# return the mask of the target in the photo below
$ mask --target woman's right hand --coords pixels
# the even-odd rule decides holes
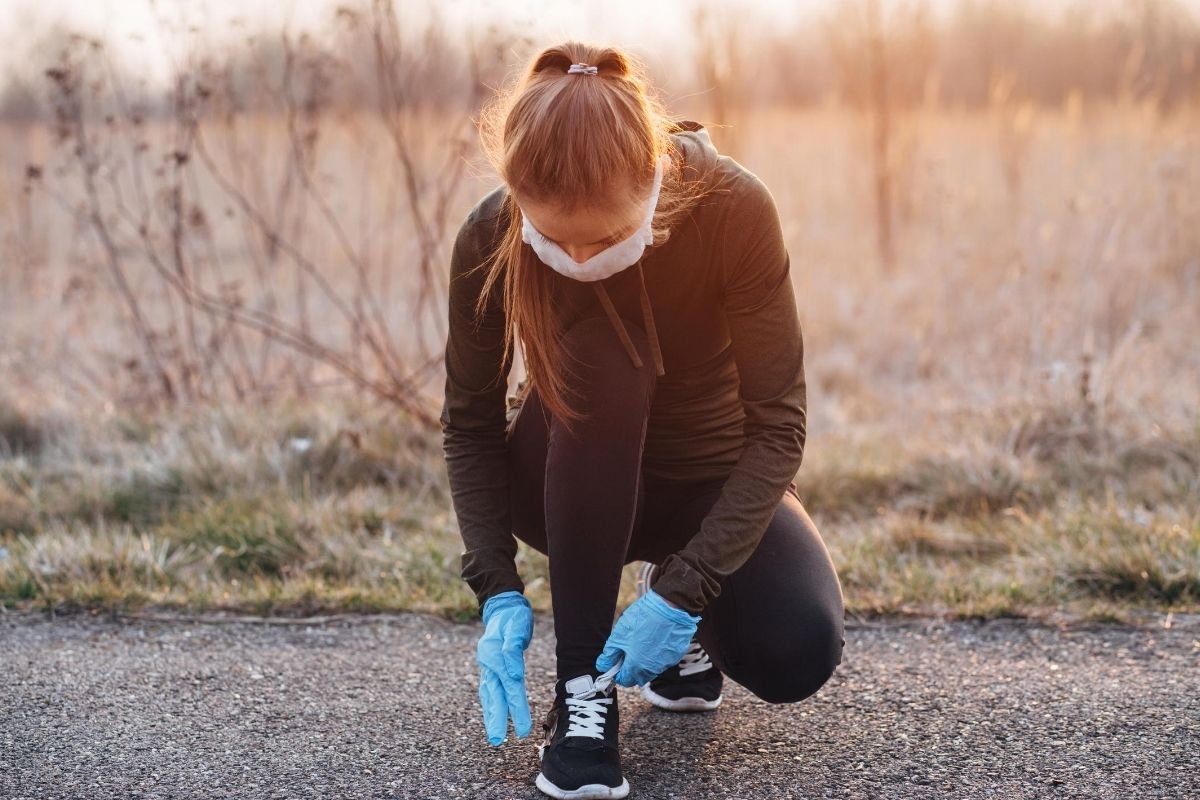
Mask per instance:
[[[491,596],[482,606],[484,631],[477,645],[477,662],[480,668],[479,694],[488,742],[497,747],[506,739],[508,716],[512,717],[515,732],[518,737],[528,736],[533,728],[525,680],[524,652],[532,637],[533,617],[530,603],[521,592],[510,590]]]

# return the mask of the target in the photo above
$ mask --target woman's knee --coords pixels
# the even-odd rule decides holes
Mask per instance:
[[[787,494],[761,545],[765,551],[752,557],[754,572],[747,575],[752,585],[769,592],[779,610],[768,631],[761,632],[757,674],[759,685],[754,691],[764,700],[774,703],[796,702],[811,696],[827,682],[841,661],[844,644],[844,603],[836,569],[813,522],[797,498]],[[760,607],[773,601],[758,595],[753,606]],[[780,583],[783,574],[792,575],[791,581]]]
[[[774,637],[773,641],[761,643],[763,648],[756,659],[755,680],[747,688],[764,701],[777,704],[798,702],[816,693],[830,678],[841,661],[844,642],[844,624],[839,610],[830,609],[804,615],[801,623],[793,628],[788,635]]]

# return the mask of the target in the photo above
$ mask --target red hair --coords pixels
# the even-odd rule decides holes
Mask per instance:
[[[652,225],[654,245],[661,245],[704,192],[704,180],[684,181],[681,158],[670,134],[675,125],[650,89],[644,67],[630,55],[612,47],[595,47],[572,41],[543,49],[533,58],[510,89],[500,91],[482,113],[480,124],[481,143],[487,158],[508,187],[502,215],[510,221],[498,248],[481,266],[489,270],[475,312],[481,315],[492,290],[503,275],[503,303],[507,319],[504,344],[506,350],[518,335],[521,340],[528,377],[522,397],[536,385],[543,406],[568,425],[582,416],[569,402],[561,338],[563,332],[552,294],[554,276],[521,239],[522,218],[515,197],[526,197],[571,211],[598,198],[615,206],[648,193],[660,154],[670,155]],[[574,62],[597,66],[596,75],[567,74]]]

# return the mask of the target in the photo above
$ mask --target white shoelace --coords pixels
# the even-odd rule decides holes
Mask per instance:
[[[610,669],[597,677],[594,682],[592,690],[579,696],[567,695],[566,699],[569,725],[565,736],[583,736],[600,739],[604,738],[603,726],[606,720],[605,715],[614,698],[610,697],[596,698],[596,694],[605,690],[611,685],[623,662],[623,656]]]
[[[612,703],[612,698],[585,699],[568,696],[566,700],[569,711],[569,724],[566,736],[586,736],[591,738],[604,739],[603,726],[608,705]]]
[[[698,641],[693,641],[679,663],[681,677],[710,669],[712,665],[708,655]]]

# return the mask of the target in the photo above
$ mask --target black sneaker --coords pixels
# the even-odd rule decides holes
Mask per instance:
[[[712,663],[707,653],[700,644],[696,634],[692,639],[688,649],[678,664],[672,666],[641,687],[642,696],[656,707],[672,711],[702,711],[715,709],[720,705],[723,697],[723,675]],[[647,562],[640,572],[637,584],[638,597],[648,592],[656,565]]]
[[[538,747],[540,771],[534,783],[543,793],[560,800],[588,800],[627,797],[630,787],[622,773],[618,742],[619,715],[616,686],[613,682],[614,669],[606,673],[585,673],[569,680],[556,682],[554,703],[542,725],[546,739]]]

